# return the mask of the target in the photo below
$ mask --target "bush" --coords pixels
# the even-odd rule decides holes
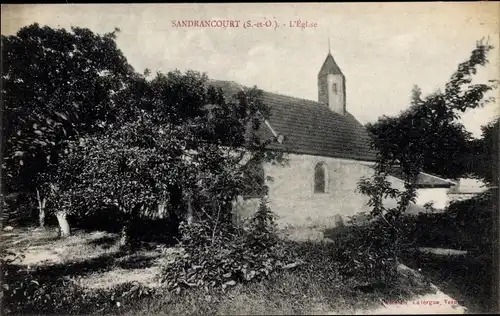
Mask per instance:
[[[267,205],[267,201],[263,199],[259,209],[246,226],[241,229],[237,229],[228,223],[214,227],[207,221],[196,221],[189,225],[182,223],[180,229],[182,235],[180,245],[185,249],[185,255],[167,266],[163,280],[169,290],[175,290],[179,294],[182,288],[201,287],[208,291],[212,289],[225,290],[228,286],[268,277],[283,265],[282,257],[279,250],[281,245],[276,234],[274,216]]]
[[[439,247],[477,251],[480,253],[493,251],[492,247],[498,244],[497,237],[494,233],[494,217],[496,213],[496,193],[492,192],[485,192],[473,198],[466,200],[453,202],[446,208],[444,213],[428,214],[422,213],[415,217],[411,216],[405,217],[403,222],[408,228],[406,231],[407,236],[415,238],[416,246],[427,247]]]
[[[387,285],[392,283],[398,278],[397,267],[398,257],[407,245],[402,243],[407,240],[399,239],[401,227],[389,227],[389,224],[381,220],[377,220],[363,226],[353,225],[347,226],[336,234],[335,242],[336,244],[333,253],[334,260],[339,263],[339,271],[344,277],[351,278],[359,285],[364,285],[383,284]]]
[[[4,195],[2,211],[2,222],[3,226],[11,225],[16,226],[26,226],[34,224],[38,224],[38,208],[35,197],[31,194],[25,193],[16,193],[5,196]]]

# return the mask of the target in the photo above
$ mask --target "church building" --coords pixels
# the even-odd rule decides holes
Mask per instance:
[[[370,135],[363,125],[348,111],[346,91],[346,78],[330,52],[328,54],[317,76],[318,97],[317,101],[303,99],[263,91],[263,101],[270,109],[271,115],[268,121],[260,129],[257,134],[264,140],[276,136],[279,141],[270,144],[268,148],[286,152],[288,164],[284,166],[265,164],[263,167],[266,179],[271,210],[278,215],[278,225],[283,228],[288,227],[309,227],[326,228],[338,225],[347,220],[347,216],[352,216],[361,211],[367,211],[368,197],[357,191],[357,185],[362,176],[371,176],[374,171],[372,167],[376,159],[376,151],[370,147]],[[256,208],[259,199],[241,199],[237,204],[240,217],[248,217]],[[450,182],[434,177],[430,184],[428,175],[422,174],[419,178],[421,188],[446,188],[451,186]],[[214,81],[213,85],[222,88],[224,92],[233,94],[245,87],[236,83],[225,81]],[[401,188],[404,182],[392,176],[389,180],[397,187]]]

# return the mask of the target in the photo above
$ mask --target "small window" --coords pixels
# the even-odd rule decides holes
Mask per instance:
[[[332,89],[333,93],[337,94],[337,85],[335,82],[332,86]]]
[[[327,180],[327,176],[326,167],[324,163],[318,163],[315,168],[314,179],[314,192],[317,193],[326,193]]]

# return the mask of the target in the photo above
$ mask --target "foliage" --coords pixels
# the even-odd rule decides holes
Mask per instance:
[[[373,177],[361,179],[358,185],[358,190],[369,196],[369,205],[373,208],[369,215],[385,226],[383,230],[389,241],[399,244],[405,233],[397,227],[401,226],[403,215],[410,203],[415,202],[417,175],[425,168],[433,170],[446,170],[449,174],[453,173],[457,174],[456,166],[443,167],[442,163],[448,163],[453,160],[453,156],[468,137],[462,125],[457,122],[461,112],[479,107],[492,100],[485,98],[486,93],[497,87],[491,82],[484,84],[472,84],[473,77],[479,66],[484,66],[487,62],[487,54],[493,47],[487,43],[480,41],[468,60],[460,64],[457,70],[446,84],[444,93],[439,91],[422,99],[419,89],[414,89],[410,108],[396,117],[382,117],[376,124],[371,124],[367,127],[374,135],[373,145],[378,151],[378,158]],[[386,177],[396,166],[403,173],[404,189],[400,190],[393,188]],[[398,206],[390,208],[384,203],[387,198],[396,200]]]
[[[15,36],[2,36],[2,98],[4,102],[2,128],[4,147],[2,169],[2,181],[6,192],[21,192],[36,193],[40,211],[40,224],[43,225],[45,214],[45,203],[59,204],[50,200],[54,184],[58,187],[65,187],[67,183],[60,183],[56,173],[60,167],[59,162],[66,150],[67,142],[101,131],[104,127],[103,122],[116,120],[116,106],[113,102],[112,95],[121,89],[133,71],[115,42],[117,30],[102,35],[96,34],[86,28],[72,27],[70,31],[63,29],[55,29],[47,26],[41,27],[36,23],[19,29]],[[61,211],[67,207],[54,208]]]
[[[46,26],[41,28],[37,23],[20,29],[15,36],[2,36],[2,49],[3,53],[2,68],[2,96],[5,106],[4,110],[3,133],[6,144],[4,154],[4,166],[10,190],[20,184],[12,181],[22,181],[23,188],[29,190],[32,179],[31,175],[45,171],[51,164],[56,163],[61,140],[72,138],[80,134],[97,130],[101,121],[111,119],[112,111],[111,92],[119,90],[122,79],[128,75],[131,69],[122,53],[116,46],[115,40],[116,32],[98,35],[85,28],[72,28],[70,33],[64,29],[53,29]]]
[[[149,70],[143,74],[135,73],[115,43],[117,30],[100,36],[87,29],[73,27],[70,31],[34,24],[23,28],[14,36],[2,36],[4,55],[2,77],[5,83],[2,92],[5,103],[3,134],[6,140],[4,168],[8,192],[20,190],[41,193],[40,199],[47,199],[47,208],[67,214],[87,214],[102,208],[117,207],[123,215],[123,222],[130,223],[138,214],[153,213],[160,203],[168,204],[168,211],[173,220],[188,213],[196,217],[217,218],[227,222],[232,201],[247,190],[248,162],[259,164],[263,161],[279,160],[282,154],[265,150],[266,145],[275,139],[261,141],[254,132],[269,114],[269,109],[261,102],[261,91],[255,88],[242,91],[231,97],[223,95],[222,90],[210,86],[206,75],[194,71],[161,73],[149,80]]]
[[[494,188],[467,200],[452,202],[443,213],[431,214],[421,214],[416,217],[409,217],[404,221],[411,227],[406,234],[415,237],[416,247],[433,247],[459,249],[467,251],[465,255],[455,256],[446,256],[417,252],[405,255],[405,260],[426,268],[426,273],[433,275],[436,282],[450,283],[462,293],[464,293],[464,304],[473,312],[492,312],[498,309],[498,300],[493,290],[499,285],[495,273],[496,252],[499,242],[498,231],[495,226],[498,212],[498,188]]]
[[[34,274],[20,271],[14,272],[16,266],[12,266],[8,268],[11,276],[6,276],[7,281],[4,285],[4,296],[2,300],[3,311],[6,315],[13,314],[38,312],[43,313],[66,315],[70,314],[95,313],[114,310],[122,306],[133,305],[137,299],[155,294],[153,290],[135,282],[126,283],[111,289],[88,290],[80,287],[72,281],[64,277],[37,278]]]
[[[141,208],[151,210],[157,201],[163,199],[169,182],[178,176],[172,172],[177,171],[173,167],[180,154],[178,149],[174,147],[179,138],[172,130],[166,131],[166,135],[160,135],[161,130],[150,123],[146,115],[140,120],[124,124],[119,127],[104,134],[83,139],[78,143],[68,144],[72,149],[61,163],[61,167],[58,172],[59,179],[67,179],[68,186],[63,190],[59,191],[58,198],[74,202],[77,196],[86,204],[87,210],[93,210],[100,206],[115,206],[125,214],[138,213]],[[148,148],[139,142],[155,141],[157,146]]]
[[[269,314],[307,314],[313,311],[325,313],[333,310],[339,311],[357,309],[367,309],[379,304],[381,298],[389,300],[414,295],[415,287],[396,283],[390,284],[386,292],[366,293],[356,289],[349,280],[345,280],[339,277],[337,266],[332,258],[332,243],[309,243],[294,243],[288,246],[297,250],[308,263],[286,271],[263,281],[237,285],[224,292],[218,291],[205,292],[203,288],[192,289],[179,296],[155,287],[153,292],[144,293],[145,288],[132,283],[104,290],[92,290],[79,288],[73,283],[52,276],[50,281],[21,273],[19,279],[29,280],[23,284],[31,286],[28,294],[38,287],[34,282],[30,284],[30,280],[36,280],[49,296],[58,300],[49,299],[46,305],[40,300],[35,304],[22,298],[23,292],[16,291],[16,297],[9,296],[3,306],[5,314],[31,314],[35,311],[44,314],[75,315],[103,314],[110,315],[155,315],[159,314],[180,315],[223,315],[246,314],[252,315]],[[130,296],[121,296],[133,289]],[[59,286],[49,286],[48,282],[54,283]]]
[[[438,247],[469,250],[470,251],[489,252],[496,243],[495,241],[496,237],[494,231],[494,217],[497,211],[497,197],[498,189],[491,189],[470,199],[461,201],[454,201],[447,207],[443,213],[429,214],[422,213],[415,217],[409,217],[404,220],[411,229],[406,232],[408,236],[415,236],[415,241],[417,246],[426,247]]]
[[[421,93],[418,87],[414,88],[411,105],[409,109],[395,117],[381,117],[378,122],[367,126],[374,136],[375,147],[380,151],[380,158],[392,164],[397,163],[404,169],[405,174],[412,175],[420,168],[448,177],[455,177],[461,171],[453,165],[456,161],[454,157],[461,153],[470,137],[462,125],[457,122],[462,112],[482,106],[486,103],[491,102],[492,98],[485,99],[485,95],[496,87],[494,81],[486,84],[471,84],[479,66],[483,66],[488,62],[486,56],[493,47],[487,43],[479,42],[468,60],[460,64],[457,70],[448,81],[444,92],[439,91],[425,98],[421,98]]]
[[[470,152],[470,148],[469,144],[472,139],[471,133],[465,130],[463,125],[455,122],[451,122],[446,124],[432,126],[432,121],[423,119],[434,114],[426,113],[428,107],[421,104],[422,109],[427,109],[422,113],[418,113],[418,105],[414,105],[411,109],[397,117],[391,117],[383,116],[375,123],[371,123],[367,124],[367,128],[375,137],[375,146],[383,149],[385,155],[395,160],[409,159],[408,154],[418,152],[418,145],[427,141],[432,140],[431,135],[436,138],[431,143],[427,142],[426,154],[421,157],[421,168],[427,172],[447,178],[456,178],[463,174],[466,161],[457,158],[465,156]],[[407,151],[405,157],[402,153]],[[389,146],[390,142],[390,148],[383,148]]]
[[[335,241],[336,245],[334,253],[334,258],[339,265],[339,270],[342,275],[355,280],[358,286],[363,285],[367,285],[382,284],[386,286],[395,282],[398,278],[398,274],[396,268],[396,259],[403,249],[410,245],[411,241],[394,236],[399,231],[395,229],[390,229],[385,221],[379,219],[365,225],[349,225],[345,231],[337,235]]]
[[[160,203],[167,203],[170,219],[177,221],[189,215],[200,219],[218,221],[219,226],[230,222],[232,201],[245,190],[247,165],[251,162],[274,161],[281,157],[265,150],[265,146],[271,141],[261,143],[254,133],[267,109],[262,103],[260,90],[254,89],[236,94],[234,101],[227,101],[221,92],[207,85],[207,76],[190,70],[185,74],[175,71],[165,74],[159,74],[150,81],[138,75],[131,79],[128,86],[115,95],[114,101],[123,105],[118,123],[111,123],[104,132],[82,138],[77,142],[68,143],[68,153],[61,162],[57,175],[59,179],[65,179],[65,189],[58,192],[58,201],[68,201],[68,204],[75,205],[75,195],[87,203],[86,207],[91,210],[101,206],[117,208],[122,213],[124,226],[130,226],[138,216],[152,216],[156,211]],[[248,132],[248,125],[252,125],[252,131]]]
[[[239,231],[230,229],[230,226],[220,226],[216,227],[205,221],[196,221],[189,225],[181,225],[182,238],[180,244],[185,250],[185,255],[171,263],[165,269],[165,274],[163,280],[166,284],[168,289],[180,292],[182,288],[195,287],[203,288],[207,291],[212,290],[225,290],[228,286],[232,286],[252,280],[265,278],[284,265],[279,249],[280,244],[275,233],[274,215],[267,206],[267,202],[263,198],[259,209],[254,215],[248,225]]]
[[[476,139],[471,142],[471,152],[465,158],[469,164],[467,170],[469,170],[472,176],[478,177],[486,182],[489,186],[498,187],[499,183],[499,179],[498,168],[492,167],[493,166],[498,166],[499,162],[499,137],[500,133],[499,128],[499,120],[495,118],[495,120],[482,127],[482,134],[480,139]]]
[[[467,307],[469,313],[473,313],[495,314],[498,310],[498,300],[494,289],[498,286],[497,275],[494,265],[494,260],[491,253],[477,253],[457,256],[452,255],[446,256],[429,253],[420,253],[412,258],[417,265],[421,267],[425,267],[426,274],[431,275],[434,283],[441,286],[442,290],[447,291],[457,291],[457,293],[465,293],[460,296],[460,304]]]
[[[36,207],[35,202],[31,194],[16,193],[18,194],[13,194],[7,195],[3,197],[3,204],[1,218],[3,226],[11,225],[13,226],[31,224],[34,220],[33,211]]]

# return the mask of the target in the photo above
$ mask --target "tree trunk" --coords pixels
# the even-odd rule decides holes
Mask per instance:
[[[128,216],[125,207],[119,206],[118,207],[122,217],[122,226],[120,240],[119,245],[122,247],[127,246],[129,243],[130,222],[130,220],[129,216]]]
[[[126,211],[125,213],[125,208],[122,207],[121,209],[124,216],[123,220],[123,224],[121,232],[120,242],[120,246],[132,247],[136,244],[137,232],[133,231],[137,224],[135,223],[139,218],[139,209],[136,205],[128,215]]]
[[[167,217],[168,211],[167,206],[168,208],[168,203],[166,199],[161,199],[158,204],[157,206],[158,208],[158,216],[161,220],[162,219],[166,217]]]
[[[60,228],[60,237],[66,237],[70,236],[70,227],[66,217],[66,213],[64,212],[57,212],[56,215]]]
[[[127,233],[128,228],[125,224],[122,228],[121,233],[120,241],[119,245],[123,247],[128,245],[129,243],[129,236],[128,231]]]
[[[189,226],[192,222],[193,218],[193,214],[192,199],[191,193],[189,193],[186,195],[187,211],[187,223]]]
[[[45,217],[46,213],[45,212],[46,198],[44,198],[42,199],[40,195],[38,188],[36,191],[37,193],[37,198],[39,210],[39,227],[42,228],[44,227],[45,223]]]
[[[44,228],[45,220],[45,209],[44,207],[40,207],[39,210],[39,226],[40,228]],[[46,200],[42,201],[45,202],[45,201]]]

